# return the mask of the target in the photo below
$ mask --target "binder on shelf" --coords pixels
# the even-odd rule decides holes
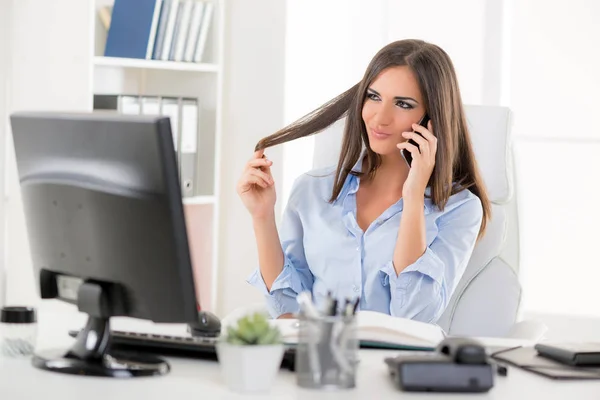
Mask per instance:
[[[141,99],[141,113],[144,115],[152,115],[159,116],[161,115],[160,110],[160,97],[144,96]]]
[[[156,36],[155,38],[153,50],[152,59],[161,59],[162,54],[162,50],[168,23],[169,19],[169,15],[171,10],[172,4],[175,0],[163,0],[160,13]]]
[[[135,115],[141,115],[141,102],[139,96],[120,96],[119,101],[119,107],[118,111],[124,114]]]
[[[107,33],[110,27],[112,11],[112,6],[103,6],[105,7],[101,7],[98,11],[98,17],[102,25]]]
[[[181,109],[181,136],[180,159],[180,175],[183,197],[190,197],[195,195],[195,190],[198,147],[197,143],[198,135],[199,109],[197,100],[193,99],[183,99]]]
[[[178,129],[179,125],[179,116],[180,112],[179,107],[179,98],[165,98],[144,96],[142,99],[142,113],[145,115],[149,115],[166,116],[170,118],[171,128],[171,133],[173,138],[174,150],[175,150],[178,163],[180,163],[178,150],[179,146],[179,133]]]
[[[168,18],[166,15],[167,20],[164,34],[163,41],[159,45],[161,49],[160,57],[156,58],[164,61],[168,61],[170,53],[171,46],[173,39],[173,35],[175,30],[177,17],[179,6],[179,0],[170,0],[168,11]]]
[[[111,17],[110,26],[108,32],[105,50],[105,56],[112,57],[118,57],[142,59],[152,59],[153,52],[161,8],[163,0],[115,0]]]
[[[160,60],[167,61],[200,63],[203,59],[214,12],[215,3],[211,0],[115,0],[111,16],[106,16],[106,9],[103,15],[103,24],[108,24],[105,20],[110,19],[104,56],[113,57]]]
[[[170,118],[172,134],[174,143],[174,147],[177,152],[180,147],[179,141],[180,137],[180,127],[179,129],[180,114],[179,99],[172,97],[163,97],[161,104],[162,109],[161,111],[161,115],[167,116]]]
[[[195,49],[193,61],[199,64],[202,60],[207,39],[213,12],[214,8],[214,4],[211,2],[206,2],[204,8],[200,30],[196,42],[196,49]]]
[[[190,24],[191,16],[195,0],[182,0],[183,4],[178,32],[176,40],[174,42],[174,53],[173,60],[177,62],[183,61],[184,52],[189,33]]]
[[[194,62],[194,56],[202,22],[205,4],[204,2],[200,1],[195,1],[192,13],[189,32],[185,50],[184,55],[184,62]]]
[[[184,0],[178,0],[178,5],[175,23],[172,34],[172,39],[169,50],[168,59],[166,59],[170,61],[174,61],[175,51],[178,36],[181,29],[181,23],[183,16]]]
[[[93,104],[94,110],[100,110],[113,111],[125,114],[131,114],[136,115],[141,113],[141,103],[138,96],[108,95],[97,95],[94,95]]]
[[[106,110],[125,114],[142,115],[157,115],[169,117],[171,124],[171,128],[178,164],[182,197],[192,197],[196,195],[196,177],[198,150],[199,116],[199,105],[197,99],[172,97],[124,95],[96,94],[93,101],[95,110]]]
[[[93,110],[100,110],[117,111],[120,109],[119,104],[119,96],[115,95],[94,95],[93,102]]]

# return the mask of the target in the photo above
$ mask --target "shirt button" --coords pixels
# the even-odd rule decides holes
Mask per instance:
[[[359,292],[359,290],[358,286],[354,285],[353,286],[353,291],[355,292]]]
[[[356,247],[356,251],[360,251],[360,247]]]

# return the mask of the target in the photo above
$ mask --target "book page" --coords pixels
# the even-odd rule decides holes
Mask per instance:
[[[444,334],[441,328],[436,325],[426,323],[405,318],[395,317],[382,313],[370,311],[359,311],[357,314],[357,321],[360,339],[378,341],[402,345],[427,346],[436,346],[440,341],[444,339]]]
[[[357,321],[358,337],[361,342],[369,342],[369,344],[388,344],[401,346],[434,347],[445,337],[442,329],[435,325],[398,317],[394,317],[381,313],[369,311],[361,311],[357,313]],[[294,344],[298,342],[299,324],[298,319],[282,319],[280,320],[271,320],[271,323],[279,328],[285,343]]]

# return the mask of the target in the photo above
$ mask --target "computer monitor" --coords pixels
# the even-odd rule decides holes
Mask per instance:
[[[167,373],[170,366],[162,360],[146,355],[122,359],[123,355],[110,353],[110,317],[125,316],[167,323],[196,323],[199,316],[176,158],[169,118],[125,115],[113,113],[86,113],[18,112],[10,117],[31,255],[40,294],[43,299],[56,298],[76,305],[80,311],[89,315],[88,322],[71,349],[57,357],[37,353],[32,363],[39,368],[68,373],[107,376],[143,376]]]

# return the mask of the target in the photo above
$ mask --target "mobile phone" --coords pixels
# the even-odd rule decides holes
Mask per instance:
[[[410,168],[412,161],[412,157],[411,153],[407,150],[406,149],[402,149],[402,153]],[[427,128],[427,125],[430,120],[429,115],[425,114],[418,123],[420,125],[426,128]],[[409,138],[409,143],[414,145],[418,148],[419,147],[417,143],[413,140]],[[420,133],[416,132],[417,133],[422,136]],[[415,132],[414,129],[413,132]]]

